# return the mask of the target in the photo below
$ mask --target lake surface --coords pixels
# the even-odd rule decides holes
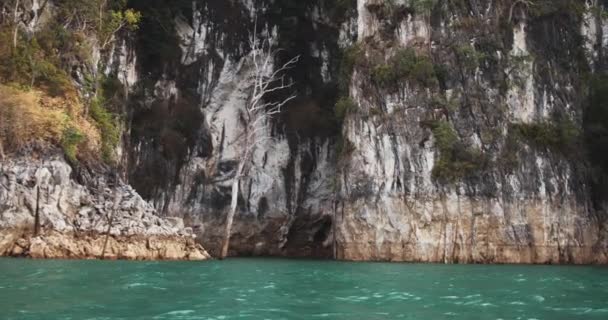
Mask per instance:
[[[224,261],[196,262],[46,261],[0,259],[0,319],[272,319],[502,319],[608,319],[608,268],[600,267],[438,265],[363,263],[261,259],[232,259]]]

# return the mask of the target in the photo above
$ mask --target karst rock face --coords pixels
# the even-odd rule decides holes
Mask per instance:
[[[286,74],[296,83],[291,91],[267,97],[280,100],[284,94],[298,94],[259,135],[265,142],[258,147],[241,185],[230,250],[231,255],[307,256],[353,260],[507,263],[608,263],[608,228],[603,197],[592,186],[593,173],[586,155],[577,148],[576,132],[583,132],[589,90],[585,77],[605,71],[605,51],[608,44],[608,20],[595,9],[607,5],[602,1],[562,1],[550,7],[541,1],[451,0],[347,0],[335,1],[201,0],[197,1],[129,1],[144,17],[138,31],[124,34],[112,50],[106,73],[116,75],[128,93],[124,106],[125,132],[121,150],[121,173],[129,189],[158,216],[181,218],[197,236],[196,240],[214,255],[219,252],[224,223],[230,204],[232,179],[242,152],[239,138],[244,134],[243,116],[251,87],[250,36],[254,32],[280,49],[276,66],[298,55],[299,63]],[[26,2],[32,13],[25,17],[33,31],[52,15],[52,2],[40,11],[38,1]]]
[[[210,256],[196,241],[192,229],[185,227],[182,218],[163,218],[158,216],[154,208],[129,186],[116,181],[107,181],[100,177],[93,183],[84,186],[72,178],[72,168],[60,157],[49,157],[43,160],[24,157],[4,161],[0,167],[0,204],[0,256],[24,256],[36,258],[94,258],[144,260],[205,260]],[[34,231],[36,215],[40,226],[37,235]]]

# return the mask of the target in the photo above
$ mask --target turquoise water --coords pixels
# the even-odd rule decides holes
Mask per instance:
[[[166,262],[44,261],[0,259],[0,319],[257,319],[524,319],[608,319],[608,268],[597,267],[437,265],[362,263],[260,259],[239,259],[205,262]]]

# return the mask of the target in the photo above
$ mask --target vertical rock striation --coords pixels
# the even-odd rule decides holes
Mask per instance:
[[[429,12],[416,12],[415,1],[396,1],[392,9],[387,2],[361,0],[359,4],[359,44],[367,56],[397,57],[403,49],[409,48],[432,61],[435,70],[427,75],[416,69],[396,86],[387,86],[378,81],[378,70],[363,63],[353,71],[350,94],[359,107],[347,116],[343,129],[344,138],[352,145],[341,169],[336,241],[337,257],[342,259],[441,262],[549,263],[605,263],[608,259],[605,233],[606,221],[591,201],[585,160],[560,136],[555,146],[530,135],[528,129],[551,127],[553,122],[581,128],[585,91],[581,79],[588,67],[584,46],[595,41],[595,31],[580,35],[580,30],[598,30],[597,20],[581,19],[573,12],[539,13],[536,17],[522,5],[510,4],[514,13],[509,22],[510,6],[494,1],[437,1]],[[387,11],[395,17],[398,11],[406,12],[386,27]],[[586,52],[593,63],[599,45]],[[429,79],[415,78],[421,74]]]

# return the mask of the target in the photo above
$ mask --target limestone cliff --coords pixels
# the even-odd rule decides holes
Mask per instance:
[[[568,136],[557,133],[582,126],[586,91],[582,78],[587,71],[596,67],[606,42],[597,32],[606,26],[591,16],[578,16],[575,7],[591,4],[583,1],[554,4],[554,8],[540,8],[542,1],[529,6],[507,1],[437,1],[427,13],[415,14],[407,12],[388,22],[386,16],[407,9],[412,2],[402,1],[390,9],[385,1],[359,1],[359,49],[368,59],[355,65],[349,94],[358,107],[345,118],[343,133],[351,148],[345,156],[340,175],[339,204],[336,212],[337,258],[363,260],[367,259],[456,262],[581,263],[607,262],[606,219],[592,203],[588,169],[585,165],[580,146],[569,145]],[[369,66],[374,63],[398,63],[407,54],[420,57],[401,83],[383,83],[382,67]],[[557,136],[557,143],[541,140],[539,130]],[[432,72],[424,69],[424,58],[434,65]],[[405,48],[414,48],[411,53],[404,53]]]
[[[603,86],[594,80],[606,72],[605,49],[608,44],[608,25],[605,1],[493,0],[364,0],[266,1],[180,0],[175,2],[131,0],[129,6],[143,15],[137,31],[123,33],[112,49],[98,55],[108,63],[103,73],[118,80],[124,93],[116,100],[124,120],[119,164],[115,170],[163,216],[182,218],[213,255],[218,249],[231,194],[230,186],[240,151],[236,142],[244,129],[242,118],[251,80],[247,62],[250,32],[269,35],[272,43],[283,50],[276,65],[300,55],[298,66],[289,72],[298,96],[268,128],[266,145],[257,150],[247,175],[243,180],[231,246],[232,255],[308,256],[356,260],[509,263],[608,263],[607,217],[604,176],[608,165],[595,143],[602,141],[601,111]],[[86,68],[75,67],[72,76],[82,84]],[[47,16],[35,10],[28,19],[42,19]]]

